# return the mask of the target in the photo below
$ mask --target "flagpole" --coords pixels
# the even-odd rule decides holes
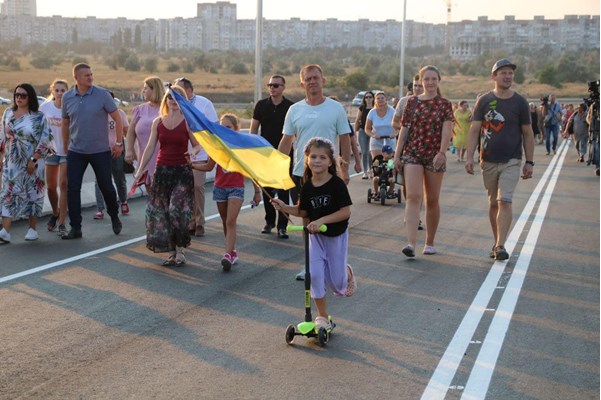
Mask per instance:
[[[404,1],[403,10],[403,17],[401,29],[401,41],[400,62],[399,95],[399,99],[404,97],[404,69],[405,47],[405,34],[406,16],[406,12],[407,0],[402,0]]]
[[[261,98],[262,96],[262,90],[261,92],[262,84],[262,33],[263,29],[262,4],[262,0],[257,0],[256,34],[255,57],[255,79],[254,102],[255,105]]]

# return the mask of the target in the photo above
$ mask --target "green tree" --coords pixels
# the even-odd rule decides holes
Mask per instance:
[[[140,63],[138,58],[136,54],[132,54],[125,60],[124,65],[125,70],[130,71],[139,71],[141,68]]]
[[[364,89],[368,87],[368,76],[363,72],[355,72],[346,76],[345,79],[346,86],[356,90],[360,90]]]
[[[134,46],[137,50],[138,49],[142,46],[142,36],[141,29],[139,25],[136,25],[134,35]]]
[[[539,71],[536,75],[536,77],[540,83],[549,84],[557,88],[561,87],[561,82],[559,81],[558,72],[557,68],[551,65],[547,65],[543,70]]]
[[[158,58],[155,56],[148,56],[144,61],[144,69],[149,72],[152,73],[156,72],[158,68]]]

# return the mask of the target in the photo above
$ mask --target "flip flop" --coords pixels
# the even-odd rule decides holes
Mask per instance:
[[[176,265],[176,256],[173,254],[172,253],[164,262],[163,260],[162,266],[166,266],[167,267]]]

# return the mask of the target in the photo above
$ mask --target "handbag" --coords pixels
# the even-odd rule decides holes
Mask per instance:
[[[397,184],[404,186],[405,182],[404,173],[404,164],[402,160],[402,155],[404,152],[405,146],[411,133],[411,130],[413,126],[413,120],[415,115],[415,111],[419,102],[419,100],[416,95],[416,100],[414,105],[412,109],[410,121],[407,132],[406,136],[398,139],[403,141],[403,146],[401,150],[401,154],[398,155],[398,158],[401,159],[401,164],[400,162],[401,167],[399,172],[397,176]]]

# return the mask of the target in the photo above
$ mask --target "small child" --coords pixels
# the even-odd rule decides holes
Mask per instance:
[[[231,270],[232,265],[238,261],[238,254],[235,249],[235,245],[237,233],[237,218],[244,200],[244,176],[236,172],[229,172],[217,165],[214,183],[213,200],[216,201],[218,210],[222,221],[225,239],[225,253],[221,261],[223,271],[227,272]],[[232,114],[223,114],[220,120],[220,124],[225,127],[235,131],[239,131],[240,123],[237,117]],[[215,161],[210,158],[205,162],[194,162],[191,164],[193,169],[204,171],[211,171],[216,165]],[[253,201],[258,204],[261,200],[260,195],[260,189],[255,185]]]
[[[374,190],[373,195],[374,199],[378,199],[379,195],[381,179],[387,180],[388,193],[394,193],[394,189],[395,181],[393,171],[395,166],[388,162],[394,158],[394,151],[390,145],[384,145],[382,148],[382,154],[375,157],[374,158],[372,166],[373,172],[373,186]]]
[[[327,140],[322,138],[312,138],[304,148],[305,171],[298,205],[290,206],[278,199],[272,199],[275,209],[303,218],[310,233],[309,239],[311,286],[311,295],[315,303],[318,315],[315,319],[316,328],[331,329],[330,320],[327,310],[326,297],[326,285],[337,295],[350,296],[356,291],[356,284],[352,268],[347,263],[348,237],[348,221],[351,214],[350,207],[352,203],[348,190],[343,180],[337,176],[333,144]],[[325,223],[327,231],[320,234],[319,227]]]

